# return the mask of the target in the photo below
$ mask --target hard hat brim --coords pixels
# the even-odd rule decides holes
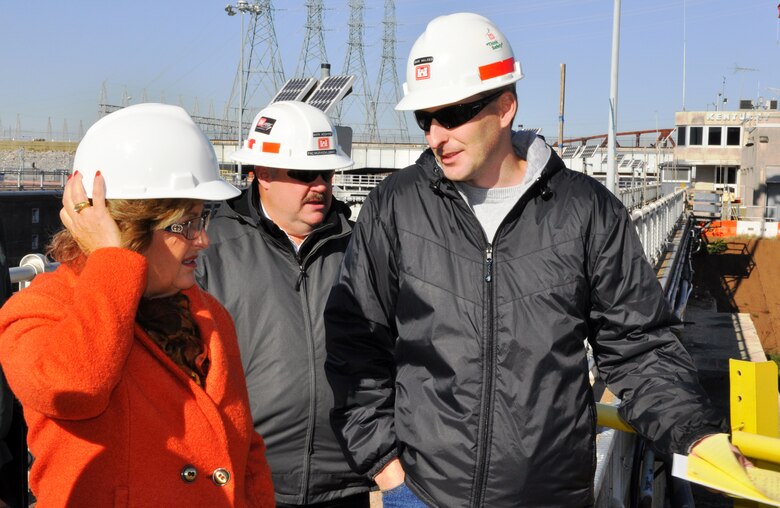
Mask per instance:
[[[425,91],[419,90],[407,93],[399,102],[395,107],[395,110],[402,111],[413,111],[420,110],[452,104],[481,93],[497,89],[514,83],[524,78],[518,62],[516,64],[515,71],[502,77],[483,82],[475,86],[469,87],[452,87],[448,90],[444,90],[436,88]]]
[[[340,153],[305,157],[286,157],[275,154],[269,154],[259,153],[255,150],[243,148],[231,154],[230,157],[234,161],[249,165],[255,165],[273,168],[317,171],[328,170],[341,170],[351,168],[354,164],[353,160],[349,157]]]

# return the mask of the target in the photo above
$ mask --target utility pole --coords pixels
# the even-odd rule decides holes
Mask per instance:
[[[565,99],[565,87],[566,65],[565,63],[560,63],[560,89],[559,112],[558,146],[561,151],[563,148],[564,119]]]
[[[610,99],[609,100],[610,109],[608,139],[608,163],[606,179],[606,186],[613,194],[617,195],[617,180],[616,155],[616,140],[618,77],[619,49],[620,29],[620,18],[621,0],[614,0],[613,26],[612,49],[611,74]]]

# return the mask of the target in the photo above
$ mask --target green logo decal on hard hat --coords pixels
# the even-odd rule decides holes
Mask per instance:
[[[496,40],[496,37],[490,30],[488,27],[486,35],[489,40],[485,45],[489,47],[494,50],[497,50],[502,48],[504,44]]]

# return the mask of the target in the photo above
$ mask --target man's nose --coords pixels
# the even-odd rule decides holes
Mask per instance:
[[[449,134],[449,130],[442,126],[437,120],[433,119],[431,123],[430,128],[426,133],[426,139],[430,147],[434,149],[437,148],[447,141]]]

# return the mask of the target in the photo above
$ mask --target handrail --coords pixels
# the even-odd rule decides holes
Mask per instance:
[[[9,274],[11,282],[20,284],[20,289],[27,287],[34,277],[39,274],[46,272],[54,271],[60,264],[56,262],[50,262],[43,254],[27,254],[22,258],[18,267],[13,267],[9,268]]]

